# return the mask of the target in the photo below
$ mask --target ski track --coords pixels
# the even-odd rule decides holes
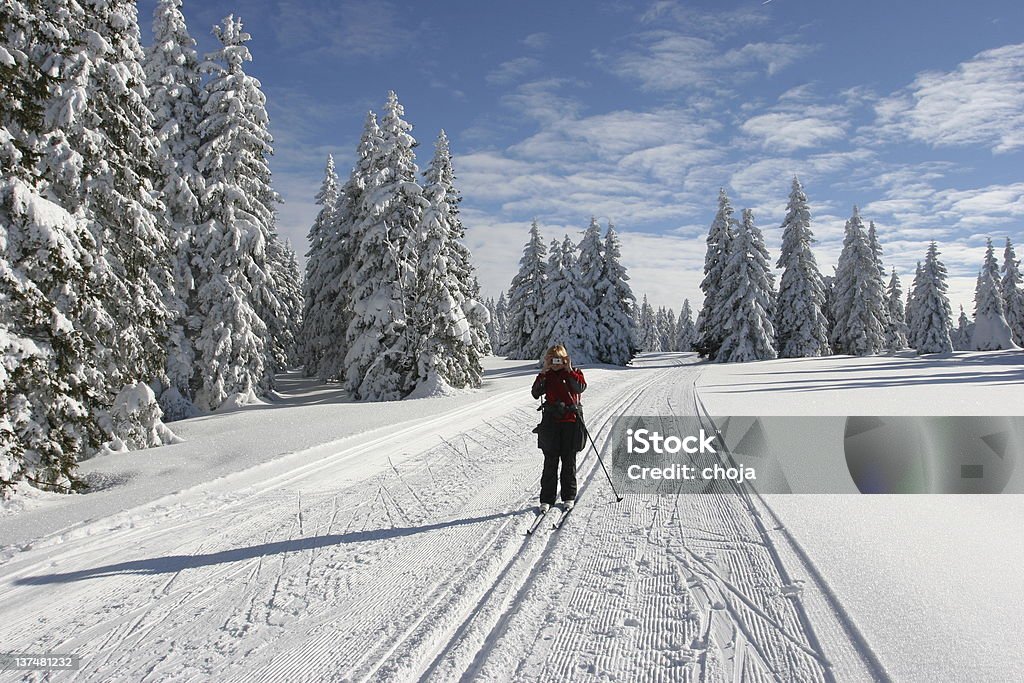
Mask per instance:
[[[884,669],[819,573],[762,497],[723,488],[716,494],[630,495],[617,505],[590,446],[578,456],[579,504],[559,531],[543,523],[534,535],[526,536],[538,490],[541,460],[531,429],[539,418],[524,388],[499,394],[485,406],[460,410],[310,450],[309,460],[287,469],[260,466],[242,474],[237,491],[222,485],[159,501],[120,519],[98,521],[107,531],[89,536],[89,523],[0,561],[0,640],[8,650],[82,655],[81,671],[23,675],[23,680],[319,681],[598,680],[744,682],[889,680]],[[693,388],[700,368],[653,356],[628,373],[594,370],[585,397],[590,431],[599,438],[617,415],[699,414],[703,408]],[[460,433],[438,438],[441,427]]]

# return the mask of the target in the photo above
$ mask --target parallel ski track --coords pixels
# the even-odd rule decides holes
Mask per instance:
[[[742,498],[758,530],[779,574],[790,585],[793,569],[807,577],[818,594],[824,598],[825,606],[815,610],[815,619],[808,612],[807,599],[800,595],[794,596],[793,601],[804,630],[824,667],[823,671],[829,683],[841,680],[859,681],[866,680],[888,683],[891,679],[885,668],[834,592],[796,539],[784,525],[761,494],[747,485],[732,485]],[[702,420],[712,430],[718,430],[698,393],[695,377],[693,384],[693,392]],[[831,631],[827,644],[821,641],[817,632],[827,629]],[[770,530],[766,525],[762,510],[768,513],[774,524]],[[727,452],[728,459],[735,465],[732,454]],[[782,532],[773,536],[770,531]],[[805,587],[804,594],[811,593]]]
[[[191,548],[189,554],[198,555],[226,537],[247,539],[259,532],[264,541],[280,539],[280,531],[266,530],[266,520],[289,499],[295,500],[296,493],[280,489],[325,471],[377,444],[400,442],[409,435],[430,434],[437,426],[466,420],[466,414],[481,411],[472,409],[415,422],[397,430],[390,428],[386,436],[364,441],[365,435],[357,435],[359,443],[241,493],[215,500],[210,509],[189,518],[183,509],[180,522],[162,523],[171,516],[144,510],[159,523],[110,534],[110,538],[87,536],[37,551],[29,561],[12,558],[5,568],[5,589],[0,596],[7,604],[16,604],[21,595],[39,588],[13,584],[17,579],[53,571],[52,557],[60,557],[59,567],[96,566],[96,556],[116,558],[124,547],[145,548],[149,541],[171,537],[183,530],[190,531],[178,546]],[[163,582],[157,600],[139,600],[149,593],[153,578],[124,572],[116,582],[104,581],[94,586],[79,587],[76,603],[90,603],[117,615],[96,623],[90,619],[94,614],[71,615],[73,637],[56,641],[44,631],[37,643],[45,643],[51,651],[74,651],[89,642],[93,658],[73,679],[99,670],[91,665],[107,666],[119,650],[129,660],[140,654],[127,645],[173,616],[180,620],[182,612],[201,613],[209,611],[224,597],[217,594],[239,575],[249,575],[248,584],[261,569],[265,559],[261,556],[245,561],[191,569],[190,584],[178,586],[175,581],[180,571]],[[38,613],[18,609],[5,624],[5,630],[24,635],[47,627],[39,622]],[[336,496],[331,496],[333,518],[347,509],[337,507]],[[497,400],[521,395],[521,390],[498,393]],[[347,507],[356,514],[365,501]],[[185,620],[183,635],[195,628]],[[142,602],[137,607],[126,608],[125,602]],[[173,640],[174,632],[168,632],[163,640]],[[202,580],[196,583],[196,572],[201,572]],[[218,521],[220,526],[203,528]],[[293,514],[291,524],[299,522]],[[273,584],[280,584],[280,575]]]
[[[416,672],[415,678],[422,680],[438,680],[471,679],[481,663],[493,649],[496,640],[514,613],[516,605],[528,589],[535,574],[552,552],[561,532],[543,528],[533,535],[523,539],[518,549],[498,574],[490,587],[463,616],[448,637],[441,639],[426,667]],[[603,431],[612,421],[635,403],[647,388],[651,378],[646,378],[639,386],[630,390],[612,405],[605,405],[600,412],[605,414],[596,430],[593,415],[588,415],[590,431],[594,433]],[[582,499],[601,469],[595,457],[580,460],[580,464],[587,463],[586,471],[577,475],[580,479],[578,498]],[[577,515],[585,511],[578,509],[572,513]],[[600,485],[605,485],[602,472]]]

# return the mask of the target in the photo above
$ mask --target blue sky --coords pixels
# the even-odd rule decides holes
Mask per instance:
[[[211,26],[228,13],[240,15],[253,37],[251,72],[263,82],[277,151],[272,161],[275,185],[285,202],[279,213],[279,230],[303,251],[326,155],[333,152],[343,177],[348,173],[366,110],[379,110],[389,89],[396,90],[420,144],[418,162],[425,168],[441,127],[451,139],[469,245],[475,254],[484,293],[496,296],[514,275],[531,218],[537,217],[547,238],[579,233],[593,216],[616,223],[635,293],[678,310],[684,296],[698,304],[705,237],[720,186],[726,187],[737,209],[751,207],[775,259],[791,176],[799,173],[811,201],[819,264],[829,274],[841,248],[842,227],[854,203],[878,226],[887,266],[895,266],[906,286],[930,239],[938,240],[950,272],[952,302],[972,310],[973,286],[988,235],[1001,244],[1007,235],[1024,251],[1024,8],[1020,0],[920,1],[621,2],[617,0],[542,2],[377,2],[274,0],[184,0],[185,15],[202,51],[212,49]],[[146,41],[154,0],[138,2]]]

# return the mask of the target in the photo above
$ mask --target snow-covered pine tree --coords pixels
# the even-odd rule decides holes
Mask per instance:
[[[104,272],[108,268],[86,225],[54,202],[48,185],[65,174],[74,177],[80,161],[57,126],[63,119],[45,116],[48,104],[61,79],[60,70],[44,70],[41,65],[61,63],[55,58],[70,41],[70,26],[38,12],[35,4],[13,0],[0,3],[0,103],[0,237],[0,498],[12,483],[26,479],[41,487],[65,490],[70,487],[77,458],[96,449],[104,439],[90,410],[97,405],[95,366],[82,321],[102,318],[106,315],[89,285],[94,269]]]
[[[1002,276],[1000,284],[1006,318],[1008,324],[1013,334],[1014,340],[1019,346],[1024,346],[1024,286],[1022,286],[1022,275],[1020,269],[1020,262],[1016,257],[1015,251],[1011,240],[1007,236],[1003,255]]]
[[[975,298],[974,327],[972,342],[972,349],[984,351],[1008,349],[1016,347],[1012,339],[1012,332],[1006,321],[999,281],[999,270],[991,239],[988,239],[984,263],[978,277]]]
[[[900,281],[894,268],[893,268],[887,290],[885,303],[888,314],[886,319],[885,336],[885,348],[890,351],[898,351],[907,347],[907,325],[905,319],[905,313]]]
[[[267,328],[266,367],[273,385],[273,373],[285,370],[294,361],[296,326],[301,318],[301,311],[296,309],[294,299],[287,301],[286,297],[295,295],[292,286],[296,283],[289,271],[288,255],[276,227],[276,207],[282,201],[273,189],[269,160],[273,152],[266,102],[261,83],[245,72],[244,63],[253,59],[245,44],[251,37],[244,31],[240,18],[233,28],[215,29],[222,42],[229,40],[220,51],[208,56],[202,68],[213,76],[207,84],[204,94],[203,122],[200,128],[204,147],[218,145],[227,148],[233,145],[245,149],[244,155],[235,160],[234,176],[246,193],[246,201],[238,207],[248,214],[242,217],[257,234],[253,236],[252,267],[248,270],[249,298],[255,311]],[[216,121],[211,128],[211,114],[235,125],[219,128]],[[206,193],[204,201],[208,200],[212,193]]]
[[[907,294],[907,299],[905,307],[905,319],[908,331],[908,347],[916,349],[918,345],[916,336],[917,332],[917,327],[915,317],[918,293],[922,291],[924,279],[922,263],[919,260],[916,265],[915,275]]]
[[[242,394],[242,400],[252,400],[273,386],[270,359],[272,343],[267,324],[256,311],[263,297],[256,292],[267,292],[270,276],[265,268],[268,237],[274,217],[265,200],[270,174],[266,160],[271,151],[263,97],[255,80],[244,72],[243,63],[252,59],[245,44],[251,38],[234,16],[228,16],[213,30],[222,47],[208,56],[203,68],[212,76],[205,86],[202,119],[199,128],[201,139],[198,167],[207,181],[200,205],[203,222],[194,228],[193,272],[196,281],[194,346],[197,358],[191,384],[197,407],[213,411],[231,396]]]
[[[577,246],[567,235],[559,246],[555,240],[551,246],[551,254],[560,251],[560,258],[550,257],[548,279],[545,287],[544,314],[545,326],[550,330],[547,337],[549,346],[560,343],[566,347],[574,367],[597,361],[594,316],[587,303],[589,295],[581,289],[579,264],[577,258]]]
[[[915,288],[914,294],[912,339],[919,354],[934,353],[946,353],[953,350],[950,336],[951,326],[951,310],[947,294],[946,269],[938,257],[940,253],[935,242],[930,242],[925,261],[920,272],[920,286]]]
[[[665,351],[664,344],[664,335],[666,324],[666,314],[664,306],[660,306],[654,313],[654,323],[653,327],[654,333],[654,345],[653,350],[661,352]]]
[[[411,134],[412,126],[403,119],[404,111],[394,91],[389,91],[383,110],[380,145],[376,151],[378,160],[369,162],[373,173],[367,178],[362,197],[359,220],[350,235],[354,249],[348,282],[352,288],[352,316],[346,335],[348,347],[345,363],[345,384],[353,396],[362,400],[395,400],[405,397],[414,388],[416,359],[421,342],[410,322],[408,305],[415,290],[417,233],[427,203],[417,179],[418,171],[413,152],[416,142]]]
[[[882,286],[883,304],[881,310],[881,319],[883,326],[883,330],[888,328],[889,322],[889,315],[888,308],[885,303],[885,288],[886,270],[882,259],[883,249],[878,239],[876,227],[873,221],[869,221],[868,234],[868,241],[879,276],[877,283]]]
[[[717,362],[743,362],[776,358],[774,343],[775,333],[772,321],[771,298],[773,279],[768,253],[760,231],[755,225],[752,210],[744,209],[738,231],[732,241],[727,262],[721,276],[721,290],[724,294],[722,313],[726,316],[724,327],[726,333],[716,358]]]
[[[494,318],[493,322],[495,327],[497,344],[492,344],[492,349],[494,353],[499,354],[504,347],[507,334],[507,326],[508,306],[504,291],[501,291],[498,299],[494,305]]]
[[[493,297],[489,297],[483,302],[488,311],[489,319],[485,328],[488,336],[491,348],[495,349],[499,348],[500,344],[496,306],[496,303]]]
[[[951,341],[953,345],[953,350],[958,351],[963,351],[972,350],[973,330],[973,324],[966,314],[961,304],[957,327],[951,334]]]
[[[637,304],[632,307],[630,326],[630,340],[631,356],[643,351],[642,344],[641,315],[642,306]]]
[[[423,195],[427,202],[418,230],[417,240],[418,248],[417,272],[409,307],[410,323],[414,329],[417,342],[415,372],[412,385],[427,392],[438,386],[479,387],[481,379],[480,350],[473,336],[465,308],[468,292],[459,270],[469,264],[461,262],[454,249],[456,216],[450,210],[457,205],[457,197],[448,195],[452,191],[450,158],[447,139],[442,131],[436,144],[434,156],[426,173]]]
[[[723,308],[727,295],[722,292],[722,273],[729,258],[732,240],[736,232],[736,222],[733,217],[734,211],[723,187],[719,193],[717,213],[709,229],[703,279],[700,286],[705,296],[704,302],[698,318],[698,341],[696,347],[701,356],[715,359],[725,335],[725,312]]]
[[[329,247],[334,237],[332,231],[340,195],[340,187],[333,156],[328,154],[322,183],[314,201],[320,208],[308,234],[309,247],[303,284],[303,326],[300,346],[302,363],[306,377],[318,376],[320,363],[331,341],[331,330],[327,324],[329,306],[326,294],[332,290],[329,280],[332,274],[337,278],[338,274],[330,271]]]
[[[443,207],[445,233],[443,258],[450,275],[462,314],[469,326],[469,346],[464,349],[467,363],[461,370],[452,365],[453,375],[445,378],[453,387],[479,386],[482,357],[492,353],[490,338],[487,332],[490,314],[483,303],[471,253],[464,241],[466,232],[461,220],[459,207],[462,197],[455,184],[455,176],[449,140],[444,130],[441,130],[435,144],[435,152],[430,164],[424,174],[424,187],[436,187],[435,194],[444,196]]]
[[[382,172],[380,166],[385,160],[379,152],[383,140],[375,112],[370,111],[366,115],[354,165],[346,182],[340,190],[337,204],[330,223],[325,227],[323,250],[319,279],[324,285],[316,295],[317,316],[320,321],[317,342],[322,351],[316,374],[322,381],[345,380],[349,327],[353,318],[353,296],[358,284],[359,271],[355,256],[365,213],[364,194],[370,180]]]
[[[270,368],[273,373],[284,372],[298,363],[298,336],[301,332],[302,299],[301,276],[293,249],[282,240],[275,226],[270,230],[262,268],[269,276],[257,300],[257,313],[267,324],[270,337]]]
[[[595,317],[601,325],[599,355],[599,359],[603,362],[615,365],[625,366],[632,357],[632,349],[636,348],[633,342],[633,314],[637,308],[634,295],[628,282],[629,278],[625,268],[621,263],[621,252],[618,237],[613,225],[610,221],[605,234],[602,252],[603,272],[599,284],[598,311],[595,311]]]
[[[674,309],[668,308],[666,314],[666,322],[662,346],[665,351],[677,351],[678,328],[678,324],[676,319]]]
[[[282,241],[278,238],[270,243],[276,247],[273,274],[275,292],[282,306],[284,324],[279,336],[280,351],[279,366],[283,369],[295,367],[301,363],[301,356],[299,346],[302,329],[303,289],[302,275],[294,248],[288,241]]]
[[[828,335],[829,338],[834,327],[835,321],[832,315],[832,299],[834,294],[835,276],[834,278],[835,266],[833,266],[833,275],[822,275],[823,302],[822,309],[826,319]]]
[[[787,358],[822,356],[830,353],[828,341],[828,322],[824,312],[825,294],[820,273],[811,247],[815,240],[810,226],[811,218],[807,198],[798,178],[794,177],[785,219],[782,224],[782,247],[777,266],[783,269],[777,301],[775,321],[779,356]]]
[[[524,248],[518,273],[513,277],[509,293],[505,344],[501,351],[507,358],[521,360],[539,358],[546,350],[546,342],[538,328],[543,309],[545,281],[549,256],[548,251],[540,235],[538,223],[535,219],[531,224],[529,240]]]
[[[835,352],[859,356],[877,354],[885,348],[885,293],[882,278],[859,212],[855,205],[851,218],[846,223],[843,251],[840,256],[836,274],[834,295],[831,302],[835,323],[830,341]]]
[[[189,34],[181,8],[181,0],[159,0],[153,15],[153,43],[146,49],[144,67],[149,95],[148,103],[158,144],[156,151],[156,185],[162,193],[166,215],[164,224],[168,230],[168,257],[173,281],[165,293],[165,303],[171,315],[168,325],[166,373],[169,386],[160,394],[159,401],[166,417],[173,420],[190,416],[194,412],[189,384],[193,373],[194,352],[187,328],[189,311],[194,285],[191,264],[191,229],[199,220],[199,198],[203,193],[204,180],[197,168],[200,140],[196,132],[201,116],[201,90],[199,64],[195,48],[196,42]]]
[[[693,320],[692,314],[692,310],[688,297],[683,303],[677,325],[677,331],[676,350],[684,352],[688,352],[692,351],[692,346],[695,340],[696,330]]]
[[[647,295],[645,294],[640,307],[639,320],[638,325],[640,350],[646,352],[660,351],[660,342],[656,326],[655,313],[653,308],[648,301]]]
[[[551,336],[559,316],[559,312],[556,307],[561,298],[565,286],[565,275],[562,263],[564,254],[560,242],[553,237],[546,251],[547,255],[540,301],[538,308],[533,338],[530,345],[538,350],[535,360],[541,358],[548,348],[557,343],[564,343],[560,340],[553,340]]]
[[[125,385],[161,379],[164,374],[168,313],[164,295],[172,286],[164,206],[157,199],[152,180],[156,174],[156,139],[152,128],[136,5],[128,0],[111,0],[82,6],[74,2],[53,10],[52,18],[66,26],[69,39],[60,58],[48,62],[59,74],[45,119],[53,125],[51,144],[66,146],[63,158],[47,157],[58,165],[50,166],[52,198],[66,210],[84,220],[96,240],[94,256],[106,261],[107,268],[93,270],[92,289],[97,292],[106,315],[84,322],[91,349],[96,406],[90,408],[97,418]]]
[[[603,298],[607,290],[606,281],[606,270],[600,226],[596,218],[592,216],[589,224],[579,244],[578,264],[580,272],[580,287],[588,307],[594,314],[595,341],[597,356],[594,360],[605,362],[607,339],[613,334],[606,319],[605,303]]]

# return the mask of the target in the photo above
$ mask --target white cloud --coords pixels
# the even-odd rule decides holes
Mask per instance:
[[[775,111],[751,117],[740,126],[742,130],[761,139],[766,148],[789,152],[800,149],[818,147],[827,142],[842,139],[845,135],[847,127],[844,110],[837,106],[807,106],[794,108],[787,111]]]
[[[737,48],[725,49],[712,39],[666,30],[657,30],[643,33],[631,38],[636,47],[610,53],[594,52],[597,61],[618,76],[638,82],[642,89],[652,91],[678,90],[687,88],[726,89],[730,85],[748,80],[759,75],[771,76],[814,50],[812,46],[787,42],[752,42]]]
[[[551,39],[550,34],[543,32],[537,32],[527,35],[522,42],[526,47],[532,50],[543,50],[550,43]]]
[[[514,91],[503,96],[500,101],[505,105],[530,118],[544,123],[548,123],[576,116],[582,106],[577,99],[559,93],[568,86],[580,86],[580,82],[574,79],[560,78],[547,78],[541,80],[520,84]]]
[[[1006,152],[1024,147],[1024,44],[1016,44],[985,51],[966,61],[950,72],[927,72],[919,74],[907,88],[881,100],[876,106],[876,131],[885,137],[899,136],[937,146],[982,145],[990,146],[994,152]]]
[[[507,85],[515,82],[521,79],[525,76],[540,69],[541,63],[538,59],[531,57],[521,57],[506,61],[486,75],[486,82],[491,85]]]

